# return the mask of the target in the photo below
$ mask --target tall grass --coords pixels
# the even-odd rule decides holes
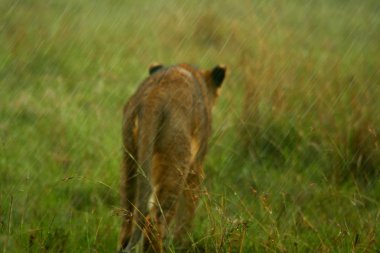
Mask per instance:
[[[15,1],[1,0],[0,5],[0,218],[0,251],[5,252],[110,252],[115,251],[121,213],[118,196],[120,153],[121,107],[146,75],[148,64],[158,61],[169,64],[187,61],[206,68],[224,62],[229,68],[229,74],[213,114],[214,132],[206,165],[206,182],[192,233],[189,237],[194,252],[377,252],[380,248],[379,212],[380,122],[379,113],[380,47],[378,41],[380,29],[380,6],[377,0],[353,1],[326,0],[316,1],[231,1],[126,1]],[[168,250],[176,251],[169,239]]]

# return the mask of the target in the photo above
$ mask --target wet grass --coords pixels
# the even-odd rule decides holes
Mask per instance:
[[[123,104],[147,73],[147,65],[157,61],[167,63],[188,62],[207,67],[220,63],[226,64],[231,70],[214,113],[214,132],[206,165],[207,180],[191,238],[195,252],[374,252],[380,251],[380,184],[379,179],[380,157],[380,99],[380,45],[380,6],[377,0],[355,1],[231,1],[158,1],[152,2],[124,1],[13,1],[1,0],[0,6],[0,99],[0,251],[5,252],[111,252],[115,251],[119,225],[118,184],[119,180],[121,111]]]

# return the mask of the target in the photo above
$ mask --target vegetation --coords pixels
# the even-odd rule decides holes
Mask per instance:
[[[51,1],[34,0],[22,1],[0,0],[0,210],[0,251],[4,252],[115,252],[120,223],[118,191],[121,144],[121,109],[125,101],[147,74],[147,65],[156,61],[167,63],[190,62],[206,68],[223,62],[231,69],[214,113],[214,131],[206,166],[206,183],[191,238],[195,252],[380,252],[380,43],[380,4],[378,0],[267,1],[263,0],[245,1],[118,1],[61,0]]]

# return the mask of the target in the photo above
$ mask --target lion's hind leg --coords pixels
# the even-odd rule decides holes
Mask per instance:
[[[137,171],[137,164],[135,158],[135,149],[132,145],[127,147],[124,147],[122,164],[121,169],[121,187],[120,191],[121,195],[122,219],[122,224],[119,237],[119,247],[120,251],[126,248],[130,240],[133,224],[133,215],[136,195],[137,185],[136,175]]]

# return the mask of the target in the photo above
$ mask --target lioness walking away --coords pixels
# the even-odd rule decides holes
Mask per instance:
[[[125,106],[123,124],[123,155],[121,189],[121,199],[124,212],[119,244],[120,252],[132,252],[142,247],[143,252],[164,252],[163,241],[170,230],[178,242],[186,239],[188,230],[194,215],[199,195],[199,191],[203,176],[203,163],[207,149],[207,144],[211,128],[211,109],[214,104],[220,87],[224,79],[226,70],[225,66],[217,66],[210,70],[201,70],[187,64],[181,64],[176,66],[166,67],[159,65],[154,65],[149,68],[149,76],[138,89]],[[173,218],[177,219],[175,226],[169,226]]]

